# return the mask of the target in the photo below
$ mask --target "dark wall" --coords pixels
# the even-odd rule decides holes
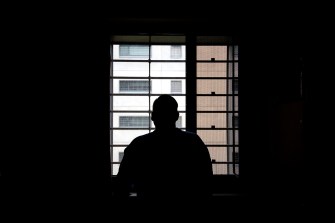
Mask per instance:
[[[309,45],[316,40],[308,35],[310,20],[298,19],[291,17],[279,21],[272,16],[270,28],[263,19],[239,20],[226,16],[217,15],[210,17],[195,17],[165,18],[97,17],[93,19],[74,18],[63,21],[53,18],[43,22],[39,19],[26,21],[20,20],[14,22],[15,32],[8,31],[8,43],[5,51],[12,60],[7,64],[8,68],[5,74],[5,95],[9,96],[4,101],[5,121],[3,125],[6,133],[1,152],[1,182],[7,202],[14,203],[24,197],[27,205],[34,199],[57,201],[69,199],[73,201],[84,200],[89,197],[98,202],[109,199],[110,174],[109,141],[108,81],[109,77],[109,36],[112,29],[116,32],[177,32],[189,33],[234,35],[240,39],[240,68],[241,186],[243,191],[253,195],[283,195],[302,197],[312,189],[309,176],[321,176],[316,168],[311,168],[310,161],[321,163],[313,157],[321,158],[321,153],[314,152],[327,144],[320,144],[321,133],[313,127],[325,127],[314,118],[324,114],[318,108],[320,99],[324,96],[315,85],[321,82],[314,77],[322,60],[316,56],[325,52]],[[323,28],[315,29],[318,42],[324,34]],[[319,189],[324,180],[314,178],[313,183]],[[322,69],[321,75],[329,71],[327,66]],[[220,27],[220,31],[213,31],[212,27]]]
[[[1,151],[1,195],[6,206],[28,210],[43,208],[53,210],[59,203],[65,208],[81,205],[88,207],[109,199],[110,175],[109,142],[109,40],[108,33],[104,31],[104,21],[99,19],[77,18],[67,18],[63,20],[56,17],[43,16],[44,20],[39,17],[13,20],[10,29],[5,33],[8,37],[5,48],[8,61],[4,78],[4,99],[2,107],[5,112],[3,126],[4,139]]]
[[[231,14],[210,15],[206,17],[196,16],[175,18],[163,17],[152,18],[120,17],[110,19],[112,33],[150,32],[157,33],[172,32],[205,35],[232,35],[239,39],[240,47],[240,68],[239,72],[240,80],[240,147],[241,175],[238,181],[239,191],[257,199],[261,198],[266,202],[301,208],[305,205],[314,207],[316,201],[328,195],[327,185],[329,169],[329,165],[322,161],[323,148],[328,148],[329,142],[331,138],[325,137],[328,133],[324,131],[326,124],[319,121],[324,111],[328,114],[329,108],[326,102],[329,98],[329,92],[323,87],[325,83],[324,79],[326,74],[330,72],[331,68],[326,57],[330,41],[328,37],[327,18],[310,16],[307,11],[297,9],[293,7],[280,13],[272,11],[255,11],[255,18],[246,13],[246,20],[239,19]],[[224,187],[232,182],[222,178],[218,183]],[[322,48],[320,42],[327,46]]]

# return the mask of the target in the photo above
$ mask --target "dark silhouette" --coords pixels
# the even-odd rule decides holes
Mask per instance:
[[[197,134],[177,129],[175,123],[179,118],[178,105],[175,99],[169,95],[162,95],[154,101],[152,114],[151,118],[154,123],[156,128],[153,132],[135,138],[124,151],[124,156],[121,163],[117,177],[116,196],[121,197],[128,197],[131,191],[136,192],[139,199],[164,201],[169,200],[175,200],[176,202],[202,200],[211,196],[211,179],[213,174],[211,161],[208,149]]]

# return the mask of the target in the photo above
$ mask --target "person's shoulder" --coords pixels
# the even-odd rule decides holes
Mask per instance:
[[[185,130],[178,129],[178,131],[181,135],[182,134],[190,136],[196,136],[197,134],[196,133]]]
[[[142,147],[150,143],[152,137],[152,133],[149,133],[145,134],[135,137],[126,148],[125,151],[126,151],[129,153],[131,150],[132,152],[137,151],[137,149]]]
[[[135,143],[141,142],[149,140],[153,137],[153,133],[151,132],[152,133],[148,133],[135,137],[132,142]]]
[[[184,130],[180,130],[180,128],[178,132],[181,136],[182,134],[184,137],[195,138],[199,138],[198,134],[196,134],[196,133]]]

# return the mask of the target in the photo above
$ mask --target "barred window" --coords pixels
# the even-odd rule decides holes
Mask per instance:
[[[149,121],[150,121],[148,116],[120,116],[119,119],[119,127],[128,128],[148,128],[149,126]]]
[[[239,147],[239,123],[238,119],[239,105],[238,47],[230,36],[191,36],[189,43],[185,36],[148,36],[144,35],[132,36],[118,36],[112,36],[111,53],[110,86],[110,143],[112,158],[112,175],[114,176],[118,173],[121,157],[120,153],[137,136],[155,131],[154,123],[150,119],[153,103],[160,94],[172,94],[178,102],[178,109],[180,116],[176,123],[176,127],[185,130],[195,132],[200,136],[209,150],[212,160],[216,161],[213,165],[213,171],[215,175],[239,175],[239,161],[238,157]],[[186,54],[191,56],[186,61]]]
[[[149,81],[145,80],[120,80],[119,85],[119,91],[122,92],[149,92],[150,88],[151,90],[151,84],[150,86]]]

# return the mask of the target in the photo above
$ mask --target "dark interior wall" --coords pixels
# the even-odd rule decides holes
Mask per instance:
[[[70,19],[60,23],[56,18],[45,21],[17,21],[14,26],[16,31],[10,34],[6,51],[14,60],[7,64],[6,81],[6,94],[10,96],[5,102],[6,119],[4,124],[6,136],[1,153],[1,183],[4,188],[4,194],[10,201],[12,197],[19,199],[23,196],[32,199],[83,199],[89,196],[102,198],[109,192],[110,178],[108,128],[109,112],[106,106],[108,102],[109,38],[110,30],[149,32],[181,32],[215,34],[209,24],[223,28],[222,34],[233,34],[239,36],[241,43],[240,92],[241,158],[241,177],[243,189],[252,194],[275,194],[283,188],[291,194],[303,192],[310,189],[310,185],[305,184],[309,173],[319,175],[318,171],[307,164],[315,154],[315,148],[320,148],[320,141],[316,139],[322,136],[320,132],[312,130],[314,126],[325,127],[315,120],[315,115],[323,115],[317,108],[321,94],[315,88],[315,72],[322,61],[314,58],[325,51],[314,49],[309,51],[311,37],[306,37],[306,25],[300,26],[297,20],[286,19],[284,23],[273,21],[273,27],[266,26],[264,20],[256,20],[227,22],[227,16],[213,16],[215,17],[150,18],[123,18]],[[301,56],[304,60],[304,95],[300,95],[300,76]],[[324,31],[315,31],[322,36]],[[303,116],[303,124],[299,123]],[[319,179],[315,182],[325,182]],[[329,69],[324,67],[326,73]]]
[[[329,166],[321,161],[322,157],[320,151],[329,144],[329,138],[322,137],[328,133],[317,129],[325,129],[325,124],[318,121],[318,117],[322,116],[322,110],[319,106],[321,101],[327,101],[329,93],[321,86],[325,84],[322,77],[332,69],[324,62],[328,60],[321,56],[327,54],[327,49],[319,46],[321,42],[328,46],[329,40],[326,36],[329,30],[326,25],[330,21],[324,18],[309,17],[308,11],[291,9],[292,11],[281,11],[280,15],[271,11],[261,13],[259,17],[252,17],[248,20],[235,20],[229,15],[214,15],[203,18],[199,17],[167,18],[111,18],[111,28],[116,32],[138,31],[164,33],[168,31],[182,33],[217,35],[233,35],[239,39],[240,45],[240,120],[241,172],[240,181],[241,191],[254,196],[270,199],[274,202],[296,205],[301,205],[305,202],[312,204],[315,198],[320,199],[318,194],[328,182],[327,178],[328,168],[321,170],[317,166]],[[214,31],[213,27],[221,27]],[[327,103],[322,104],[329,109]]]
[[[55,17],[45,16],[43,22],[39,17],[35,18],[13,20],[11,28],[6,34],[8,38],[5,49],[11,59],[6,65],[6,75],[4,79],[5,100],[2,107],[5,112],[3,125],[4,129],[4,138],[1,153],[1,195],[5,197],[2,201],[6,201],[15,207],[19,205],[33,208],[32,200],[40,208],[40,204],[56,205],[59,201],[69,207],[71,203],[78,204],[85,201],[108,198],[110,174],[109,145],[109,112],[108,108],[109,98],[109,40],[108,33],[103,31],[103,20],[83,18],[69,18],[62,20]]]
[[[290,26],[284,28],[274,25],[272,27],[256,26],[253,34],[243,32],[241,47],[240,90],[241,148],[245,148],[241,152],[241,170],[244,165],[244,175],[242,171],[240,177],[244,176],[246,188],[251,194],[262,194],[266,196],[291,196],[287,193],[300,193],[300,188],[295,184],[301,182],[299,172],[304,164],[303,160],[302,115],[303,97],[300,93],[301,84],[300,79],[301,72],[300,65],[301,54],[299,38],[301,34],[297,31],[289,32]]]
[[[214,15],[210,17],[159,18],[110,18],[110,28],[112,33],[141,33],[145,32],[158,33],[183,33],[205,35],[232,35],[240,41],[240,114],[241,136],[241,176],[243,183],[242,188],[251,193],[264,193],[277,191],[283,194],[292,191],[297,192],[300,188],[294,183],[301,183],[300,177],[304,162],[303,157],[304,152],[302,134],[302,109],[304,102],[304,97],[301,92],[302,77],[303,43],[303,27],[297,25],[295,20],[281,21],[280,23],[273,21],[270,26],[266,26],[262,20],[252,20],[244,23],[238,20],[231,19],[230,15]]]
[[[245,165],[245,180],[246,190],[257,196],[261,194],[274,198],[286,205],[293,204],[302,204],[320,210],[319,205],[323,207],[320,201],[328,197],[331,190],[329,174],[332,168],[330,157],[322,155],[324,150],[332,146],[330,132],[325,129],[333,123],[332,111],[330,107],[332,83],[325,80],[332,68],[331,61],[332,56],[329,52],[333,49],[330,38],[328,25],[331,20],[325,16],[316,17],[312,16],[306,11],[300,10],[293,14],[288,14],[284,17],[269,17],[270,23],[259,22],[250,33],[250,29],[244,29],[241,36],[241,89],[240,93],[241,119],[241,148],[245,148],[241,154],[241,163]],[[326,122],[321,121],[326,113],[327,115]],[[261,96],[254,99],[254,95]]]

